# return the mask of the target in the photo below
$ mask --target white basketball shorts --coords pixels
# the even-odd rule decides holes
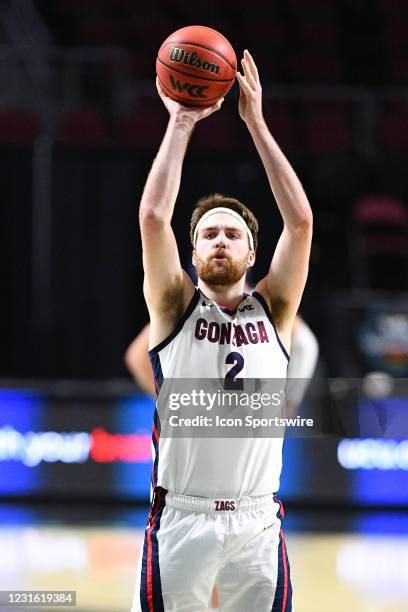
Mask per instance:
[[[208,608],[214,583],[219,587],[219,609],[224,612],[292,612],[292,593],[289,565],[281,522],[284,513],[282,503],[273,495],[235,499],[211,499],[178,495],[157,487],[146,527],[144,543],[139,559],[137,580],[131,612],[205,612]]]

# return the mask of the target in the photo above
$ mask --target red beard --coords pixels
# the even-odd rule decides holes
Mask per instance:
[[[233,261],[229,256],[224,253],[222,254],[226,259],[219,262],[212,256],[205,261],[196,256],[196,270],[200,279],[210,285],[227,286],[232,285],[239,281],[245,274],[248,268],[248,264],[247,257],[239,261]]]

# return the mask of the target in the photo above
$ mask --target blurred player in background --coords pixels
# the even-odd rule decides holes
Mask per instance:
[[[294,324],[291,337],[291,357],[288,368],[287,384],[286,389],[286,416],[290,418],[297,415],[310,382],[315,372],[319,354],[319,347],[317,338],[301,316],[297,314]]]

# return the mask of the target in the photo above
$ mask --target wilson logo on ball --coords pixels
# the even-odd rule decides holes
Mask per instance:
[[[177,63],[182,63],[202,69],[204,71],[208,71],[217,75],[221,74],[220,66],[201,59],[198,54],[199,53],[185,51],[184,49],[176,47],[171,47],[169,57],[170,61]]]
[[[196,98],[207,98],[206,94],[203,92],[210,87],[208,86],[201,86],[193,84],[186,82],[182,84],[170,74],[170,80],[173,90],[181,92],[187,92],[191,97]]]

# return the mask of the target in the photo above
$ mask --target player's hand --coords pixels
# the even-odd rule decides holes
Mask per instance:
[[[240,88],[239,109],[239,113],[241,117],[248,125],[255,122],[263,119],[262,110],[262,89],[257,68],[255,63],[249,51],[245,50],[241,62],[243,73],[237,72],[237,78]]]
[[[167,109],[171,117],[180,117],[188,119],[193,124],[219,110],[225,98],[222,98],[215,104],[209,107],[188,107],[183,105],[167,96],[163,89],[161,87],[158,78],[156,78],[156,84],[159,95]]]

